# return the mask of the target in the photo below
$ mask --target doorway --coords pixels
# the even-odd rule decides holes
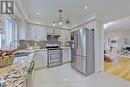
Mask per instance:
[[[119,77],[126,80],[130,81],[130,24],[129,26],[130,22],[130,18],[128,17],[126,18],[124,18],[117,20],[104,24],[104,68],[105,72],[106,72]]]

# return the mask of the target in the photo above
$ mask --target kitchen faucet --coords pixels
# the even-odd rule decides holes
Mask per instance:
[[[17,43],[17,47],[20,46],[19,41],[15,40],[13,41],[11,41],[10,44],[10,51],[13,46],[13,43]]]

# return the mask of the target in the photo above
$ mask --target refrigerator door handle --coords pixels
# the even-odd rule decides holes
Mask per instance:
[[[78,39],[79,41],[78,37],[78,33],[77,35],[77,44],[76,42],[77,46],[77,51],[78,49]]]

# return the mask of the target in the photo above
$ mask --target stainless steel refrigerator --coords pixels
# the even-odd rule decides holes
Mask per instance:
[[[93,29],[91,30],[84,28],[79,30],[78,30],[71,33],[71,51],[72,49],[71,53],[72,63],[71,62],[72,67],[80,72],[85,75],[88,75],[94,72],[94,31]]]

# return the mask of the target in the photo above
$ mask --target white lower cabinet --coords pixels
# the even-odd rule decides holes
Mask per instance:
[[[37,50],[39,51],[35,51],[34,54],[34,58],[33,58],[35,62],[35,69],[38,69],[47,67],[47,50]]]
[[[41,69],[47,67],[47,61],[48,57],[47,50],[38,50],[34,52],[34,56],[33,59],[35,62],[35,69]],[[63,48],[62,49],[62,63],[67,63],[71,62],[71,48],[69,47],[65,47]]]
[[[66,63],[71,62],[71,48],[69,47],[65,47],[67,48],[62,48],[62,63]]]

